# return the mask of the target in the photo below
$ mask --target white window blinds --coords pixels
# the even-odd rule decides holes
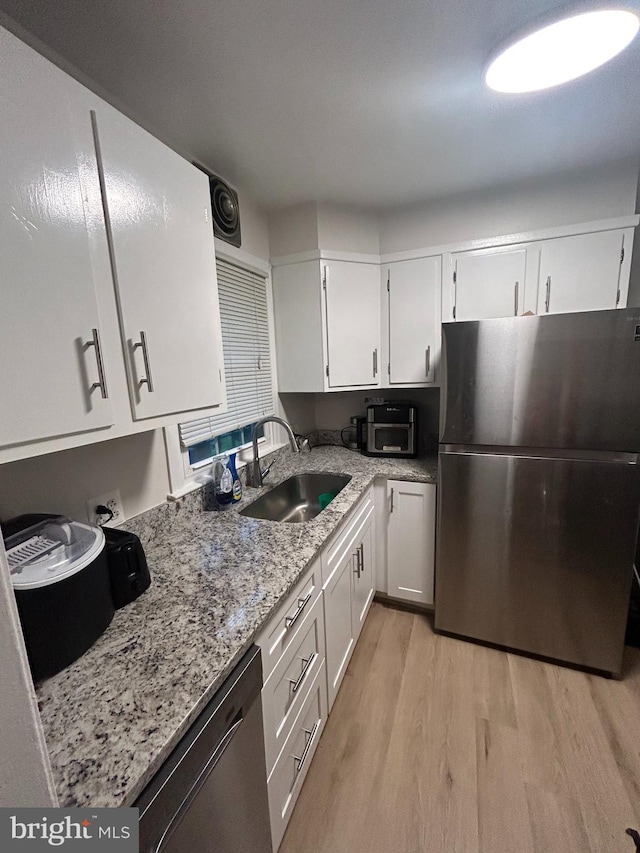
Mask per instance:
[[[216,263],[220,307],[228,412],[198,419],[179,425],[181,445],[188,447],[216,436],[248,425],[266,415],[274,413],[274,406],[269,332],[267,283],[265,277],[219,258]]]

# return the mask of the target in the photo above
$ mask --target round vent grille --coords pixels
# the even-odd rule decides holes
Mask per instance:
[[[240,247],[240,219],[238,199],[237,193],[232,189],[220,178],[211,175],[210,182],[211,198],[214,227],[214,233],[219,237],[236,246]]]

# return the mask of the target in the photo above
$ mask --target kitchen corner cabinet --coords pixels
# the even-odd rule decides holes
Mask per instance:
[[[357,507],[351,519],[343,528],[334,542],[322,554],[322,567],[326,636],[326,660],[329,710],[331,710],[374,594],[374,509],[373,494],[371,488]]]
[[[377,264],[346,261],[308,261],[273,268],[273,281],[275,332],[278,357],[278,379],[280,392],[313,392],[378,387],[381,381],[380,308],[379,268]]]
[[[437,381],[437,367],[440,356],[441,334],[441,277],[442,261],[441,256],[437,256],[390,263],[381,267],[382,281],[387,297],[386,311],[387,315],[388,353],[385,369],[390,387],[409,385],[413,387],[430,385]]]
[[[567,237],[544,241],[541,246],[537,314],[612,309],[626,306],[629,276],[628,268],[624,264],[626,254],[630,255],[634,229],[621,229]]]
[[[435,538],[436,522],[436,484],[388,480],[387,485],[387,504],[388,512],[387,535],[387,594],[394,598],[427,605],[434,605]]]
[[[0,235],[4,249],[0,256],[0,276],[3,284],[0,299],[0,393],[3,403],[0,419],[0,463],[174,423],[188,411],[211,409],[224,403],[220,325],[208,181],[204,174],[0,27],[0,113],[2,132]]]

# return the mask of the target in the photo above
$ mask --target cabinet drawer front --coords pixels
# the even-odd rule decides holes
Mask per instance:
[[[320,560],[316,560],[266,625],[257,636],[255,641],[262,651],[263,680],[266,681],[283,654],[297,635],[307,614],[313,606],[321,590],[321,573]]]
[[[272,834],[273,848],[276,852],[280,844],[303,782],[316,749],[327,717],[326,686],[324,665],[318,673],[306,700],[296,720],[277,762],[268,778],[268,792]]]
[[[325,658],[325,638],[323,605],[322,598],[318,597],[313,607],[305,617],[300,629],[297,633],[295,641],[291,643],[265,683],[262,692],[267,772],[271,770],[290,732],[294,721]]]
[[[322,555],[322,581],[325,586],[333,574],[340,566],[345,558],[349,558],[359,536],[369,517],[374,512],[373,491],[370,487],[365,495],[357,506],[352,514],[331,544],[326,548]]]

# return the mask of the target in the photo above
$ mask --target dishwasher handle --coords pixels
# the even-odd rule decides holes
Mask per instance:
[[[241,709],[220,740],[208,760],[179,807],[169,821],[167,826],[153,852],[160,853],[166,842],[169,838],[174,828],[180,821],[186,812],[229,745],[235,733],[245,719]]]

